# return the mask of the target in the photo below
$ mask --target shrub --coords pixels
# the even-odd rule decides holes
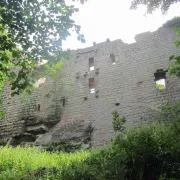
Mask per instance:
[[[126,122],[126,118],[123,116],[122,118],[119,114],[118,111],[114,111],[112,112],[113,120],[113,128],[115,132],[120,132],[121,134],[124,133],[125,128],[124,123]]]
[[[117,130],[122,130],[123,136],[117,135],[110,144],[99,148],[95,148],[88,151],[80,151],[72,153],[56,152],[46,152],[34,147],[32,148],[28,147],[24,148],[18,147],[14,148],[10,147],[0,147],[0,179],[13,180],[27,180],[25,179],[34,180],[78,180],[178,180],[180,176],[180,130],[179,132],[180,122],[178,117],[174,118],[170,121],[169,120],[158,122],[148,126],[142,126],[139,128],[135,128],[124,131],[125,130],[124,125],[125,120],[121,121],[121,118],[116,111],[114,118],[115,124],[119,124],[118,128],[123,127]]]
[[[180,151],[179,153],[180,147],[180,137],[174,127],[174,123],[160,122],[161,123],[156,123],[148,127],[148,126],[141,127],[137,129],[130,130],[126,135],[123,140],[116,138],[113,143],[113,147],[117,150],[123,150],[126,155],[126,160],[125,164],[126,174],[124,177],[126,179],[133,179],[144,180],[159,179],[162,174],[166,174],[167,178],[176,178],[180,177]]]
[[[15,148],[9,147],[5,146],[7,147],[0,147],[0,180],[26,180],[31,178],[33,180],[38,179],[44,179],[49,180],[53,178],[54,180],[57,179],[59,180],[61,176],[62,171],[64,171],[64,168],[68,169],[68,167],[72,165],[70,164],[75,164],[85,160],[89,155],[89,151],[80,151],[72,153],[58,152],[53,152],[53,153],[41,150],[36,147],[19,147],[19,146]],[[51,169],[58,171],[55,174],[53,170]]]

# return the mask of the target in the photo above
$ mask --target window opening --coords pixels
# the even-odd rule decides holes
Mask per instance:
[[[66,99],[64,97],[62,100],[62,106],[65,107],[66,103]]]
[[[37,111],[40,111],[40,104],[38,104],[37,107]]]
[[[91,71],[95,69],[94,64],[94,58],[89,58],[89,71]]]
[[[89,81],[89,90],[90,94],[95,93],[95,83],[94,78],[90,78]]]
[[[77,78],[78,80],[80,75],[78,71],[76,74],[76,80]]]
[[[154,73],[155,78],[156,86],[157,89],[162,90],[166,89],[166,71],[162,70],[164,69],[160,69],[155,72],[157,73]]]
[[[116,64],[115,59],[115,55],[114,54],[110,54],[111,61],[112,65]]]

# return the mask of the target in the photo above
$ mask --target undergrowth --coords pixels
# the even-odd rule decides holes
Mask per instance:
[[[142,126],[138,128],[126,129],[124,125],[126,121],[125,117],[121,117],[117,112],[113,112],[113,127],[116,133],[116,137],[107,145],[102,147],[96,148],[90,150],[67,153],[63,152],[47,152],[37,147],[0,147],[0,180],[180,180],[180,115],[177,107],[169,108],[165,111],[175,112],[163,120],[150,125]]]
[[[80,151],[72,153],[59,152],[55,152],[51,153],[51,152],[44,151],[36,147],[21,147],[19,146],[15,148],[11,147],[0,147],[0,180],[18,180],[23,179],[21,180],[33,179],[40,178],[41,175],[43,179],[54,179],[60,177],[62,170],[66,169],[66,168],[74,163],[78,163],[85,160],[89,155],[89,151]],[[39,168],[47,168],[45,167],[57,168],[57,173],[53,176],[55,177],[50,177],[50,173],[48,176],[48,172],[42,173],[37,174],[36,170]]]

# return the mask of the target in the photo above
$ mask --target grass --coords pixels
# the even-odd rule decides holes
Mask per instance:
[[[58,168],[58,172],[60,175],[62,171],[65,167],[66,168],[74,163],[77,163],[83,161],[90,155],[90,151],[80,151],[72,153],[58,152],[53,152],[53,153],[41,150],[39,148],[35,147],[25,147],[23,148],[19,146],[15,148],[11,147],[0,147],[0,180],[14,180],[27,179],[28,174],[30,174],[37,169],[41,167],[50,167],[52,166]]]

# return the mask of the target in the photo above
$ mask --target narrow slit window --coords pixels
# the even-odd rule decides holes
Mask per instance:
[[[66,99],[64,97],[62,100],[62,106],[65,107],[66,103]]]
[[[160,69],[155,72],[157,73],[154,73],[155,78],[156,86],[157,89],[162,90],[166,89],[166,71],[162,70],[164,69]]]
[[[89,90],[90,94],[95,93],[95,83],[94,78],[90,78],[89,81]]]
[[[94,58],[89,58],[89,71],[91,71],[95,69],[94,64]]]
[[[37,111],[40,111],[40,104],[38,104],[37,107]]]
[[[114,54],[110,54],[110,57],[112,65],[116,64],[115,58],[116,59]]]

